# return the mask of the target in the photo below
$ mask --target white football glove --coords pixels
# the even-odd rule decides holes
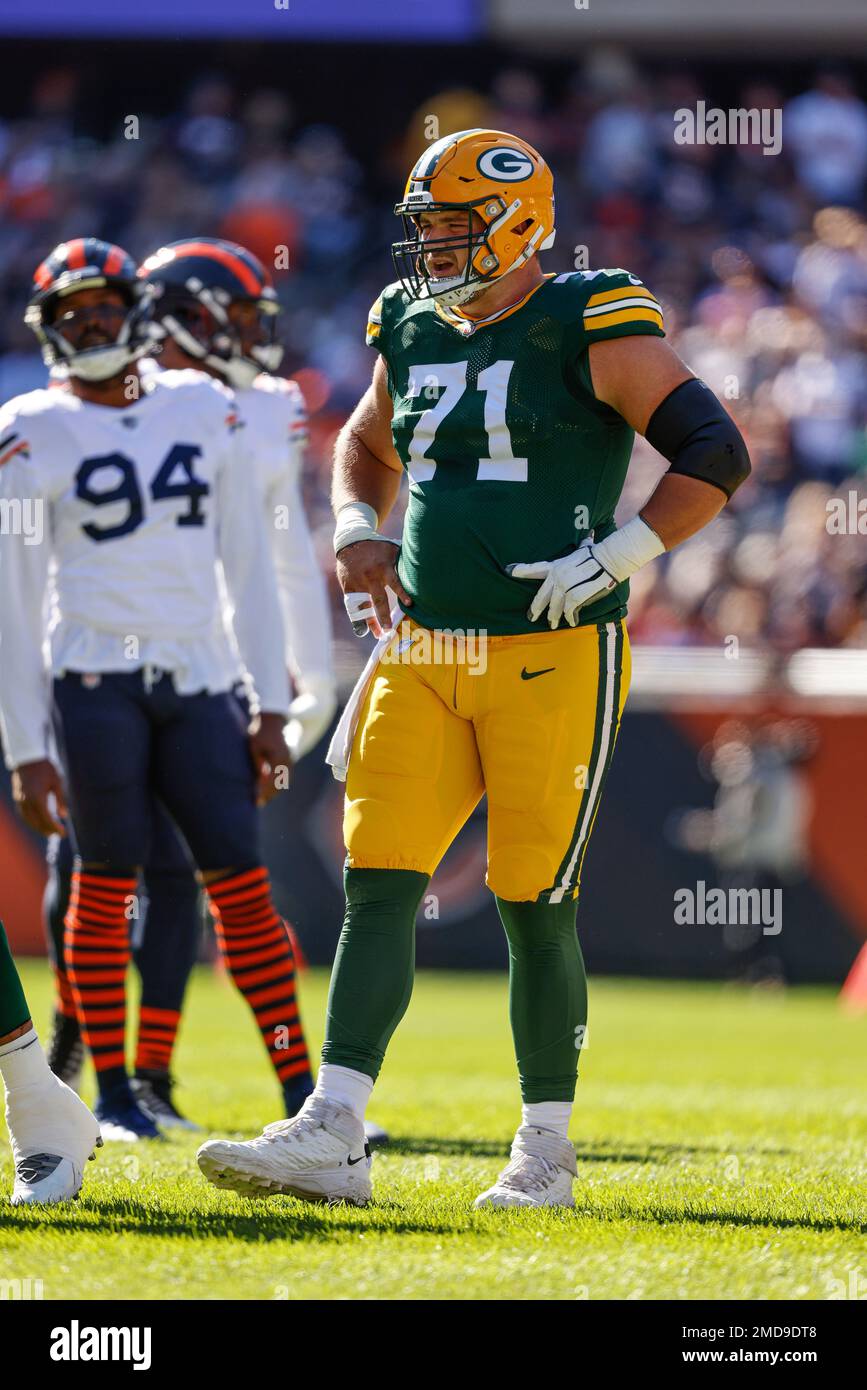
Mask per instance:
[[[289,706],[289,721],[285,730],[285,736],[293,761],[297,762],[315,747],[328,728],[337,706],[337,693],[333,680],[327,676],[309,675],[299,680],[299,693]]]
[[[528,618],[535,622],[546,609],[550,628],[556,630],[563,615],[570,626],[575,626],[578,613],[584,605],[615,587],[617,581],[604,567],[595,555],[592,543],[588,537],[575,552],[556,560],[512,565],[509,571],[514,578],[542,580],[528,611]]]
[[[624,526],[598,543],[588,536],[574,552],[553,561],[515,564],[507,567],[511,576],[520,579],[537,579],[542,581],[528,610],[528,618],[535,622],[547,608],[550,629],[556,629],[564,615],[569,626],[576,626],[578,614],[583,607],[631,576],[638,569],[664,551],[663,542],[638,515]]]

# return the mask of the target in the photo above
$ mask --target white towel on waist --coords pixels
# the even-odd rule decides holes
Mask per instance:
[[[391,612],[391,627],[376,643],[363,670],[356,683],[336,727],[328,748],[325,761],[331,767],[334,778],[340,781],[346,780],[351,750],[360,712],[371,682],[384,651],[394,636],[395,628],[406,616],[396,603]]]

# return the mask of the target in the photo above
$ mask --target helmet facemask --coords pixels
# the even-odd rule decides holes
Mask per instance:
[[[492,236],[514,218],[516,227],[524,219],[532,225],[532,219],[521,218],[521,201],[517,196],[509,206],[500,195],[493,194],[470,203],[434,203],[425,193],[409,197],[395,207],[395,213],[402,217],[405,239],[392,245],[392,257],[396,273],[405,292],[413,299],[432,298],[445,307],[465,304],[524,263],[535,251],[543,233],[540,227],[530,235],[523,250],[505,270],[500,271],[500,260],[491,241]],[[418,223],[420,214],[445,211],[465,214],[468,226],[465,234],[422,239]],[[438,277],[429,272],[425,258],[438,251],[464,251],[466,258],[463,270],[455,277]],[[484,225],[474,227],[474,217],[478,217]]]
[[[194,277],[187,281],[186,293],[167,288],[159,298],[157,313],[163,333],[170,335],[183,352],[215,370],[236,390],[250,387],[261,372],[273,373],[278,369],[283,355],[283,347],[276,339],[277,318],[280,310],[276,297],[233,301],[223,291],[211,289]],[[232,319],[230,310],[233,303],[254,305],[257,311],[252,340]]]
[[[49,294],[28,306],[24,321],[35,333],[40,343],[44,363],[50,367],[61,365],[66,367],[68,374],[93,383],[109,381],[119,376],[128,365],[153,349],[155,329],[152,319],[153,295],[149,287],[117,282],[105,277],[94,277],[89,280],[74,278],[65,287],[62,283]],[[58,325],[58,317],[65,299],[83,290],[106,288],[120,292],[128,307],[125,314],[121,313],[120,327],[112,342],[84,348],[76,348]],[[88,312],[86,305],[80,312]]]

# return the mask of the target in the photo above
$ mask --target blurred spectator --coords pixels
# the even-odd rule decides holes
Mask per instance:
[[[197,179],[205,181],[219,180],[232,170],[240,154],[241,146],[241,130],[233,115],[234,96],[230,85],[219,76],[211,76],[198,82],[191,91],[176,135],[176,146]]]
[[[798,178],[810,194],[819,202],[859,204],[867,171],[867,106],[858,98],[848,77],[838,71],[826,70],[819,74],[813,89],[796,97],[784,109],[784,140],[794,159]]]

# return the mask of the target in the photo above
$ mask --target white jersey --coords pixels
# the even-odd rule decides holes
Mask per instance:
[[[307,435],[307,416],[302,393],[296,383],[262,373],[250,388],[234,392],[245,424],[242,446],[253,466],[270,539],[287,644],[287,663],[296,682],[333,681],[331,626],[326,587],[316,556],[301,497],[301,466]]]
[[[140,399],[121,409],[86,403],[66,390],[38,390],[10,401],[0,412],[0,717],[8,766],[47,756],[49,688],[42,652],[43,604],[48,591],[50,670],[91,672],[128,671],[148,666],[170,670],[178,693],[228,690],[237,678],[237,661],[224,627],[217,576],[221,564],[232,606],[234,637],[263,709],[284,712],[289,702],[281,613],[262,510],[246,456],[236,403],[232,392],[198,372],[159,372],[145,376]]]
[[[307,441],[307,416],[302,392],[295,382],[261,373],[250,388],[233,390],[244,425],[240,445],[252,468],[269,538],[283,617],[287,665],[298,687],[314,688],[333,685],[332,634],[327,592],[310,533],[301,496],[301,474],[304,448]],[[139,363],[142,376],[149,379],[163,372],[156,360],[148,357]],[[223,605],[227,630],[232,631],[231,604]]]

